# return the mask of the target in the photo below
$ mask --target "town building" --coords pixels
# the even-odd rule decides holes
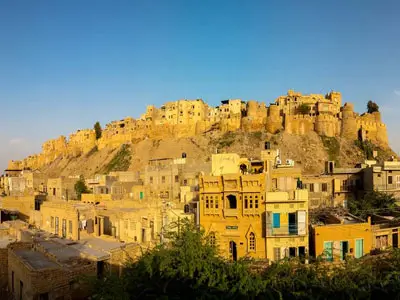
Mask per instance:
[[[376,164],[366,167],[364,171],[364,187],[365,191],[376,191],[388,193],[393,194],[396,199],[400,199],[400,162],[396,160],[392,159],[392,161],[385,161],[380,164]]]
[[[278,150],[272,150],[268,148],[261,153],[261,160],[252,160],[241,158],[236,154],[214,154],[212,158],[213,175],[201,175],[200,180],[200,189],[199,212],[200,225],[206,230],[212,242],[216,244],[223,255],[235,260],[241,257],[250,257],[275,261],[285,257],[306,256],[308,249],[307,215],[308,211],[308,194],[306,190],[301,189],[301,173],[290,159],[283,164],[280,158]]]
[[[343,261],[348,257],[359,258],[366,254],[370,253],[372,246],[372,235],[371,220],[369,217],[367,222],[359,218],[344,211],[337,210],[333,213],[328,210],[324,210],[315,213],[310,216],[310,256],[317,257],[321,256],[328,261]]]

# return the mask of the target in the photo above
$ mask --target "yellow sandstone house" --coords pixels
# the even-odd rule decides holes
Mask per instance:
[[[274,261],[287,257],[305,257],[308,252],[308,191],[302,188],[300,169],[295,167],[293,161],[289,159],[283,161],[280,156],[279,150],[272,150],[267,142],[259,160],[241,158],[236,154],[213,154],[212,159],[212,174],[200,176],[199,222],[209,235],[211,242],[217,245],[222,255],[233,260],[243,257],[249,257]]]

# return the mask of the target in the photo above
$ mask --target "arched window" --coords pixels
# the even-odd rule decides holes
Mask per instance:
[[[249,238],[249,250],[251,251],[255,251],[256,249],[256,244],[255,235],[252,231],[252,233],[250,233]]]
[[[209,238],[210,244],[211,246],[215,247],[216,243],[216,239],[215,234],[216,233],[212,232],[209,234]]]

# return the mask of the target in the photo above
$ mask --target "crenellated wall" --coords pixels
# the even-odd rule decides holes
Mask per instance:
[[[102,137],[96,141],[96,135],[93,129],[79,130],[69,136],[68,141],[64,136],[44,142],[41,153],[30,156],[21,161],[10,161],[8,169],[38,168],[50,163],[60,156],[75,156],[87,153],[96,146],[100,149],[107,147],[115,148],[125,143],[130,143],[147,138],[152,138],[156,139],[190,137],[213,130],[218,130],[222,133],[232,131],[241,130],[247,132],[266,131],[274,134],[282,130],[292,134],[302,135],[314,131],[321,135],[331,137],[339,136],[353,140],[360,138],[374,142],[384,147],[388,147],[388,142],[386,126],[381,122],[381,114],[377,112],[359,115],[354,112],[354,106],[350,103],[346,103],[341,107],[342,97],[340,93],[333,91],[325,95],[319,94],[304,95],[289,89],[288,94],[279,97],[270,105],[252,100],[245,102],[239,99],[232,99],[221,101],[221,106],[211,107],[201,99],[189,100],[182,100],[167,102],[159,108],[152,105],[147,106],[146,111],[138,120],[129,117],[107,124],[102,132]],[[310,107],[304,111],[304,106]]]

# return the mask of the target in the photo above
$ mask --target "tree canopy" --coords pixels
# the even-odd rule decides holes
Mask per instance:
[[[359,199],[350,200],[348,203],[348,207],[351,213],[364,219],[366,219],[370,215],[374,213],[378,214],[397,207],[396,200],[392,194],[376,191],[372,191],[366,193]]]
[[[75,183],[74,187],[78,200],[81,200],[81,195],[84,193],[88,193],[89,191],[86,185],[85,180],[82,174],[79,178],[79,180]]]
[[[374,102],[370,100],[369,100],[367,104],[367,109],[368,113],[379,112],[379,106]]]
[[[301,114],[306,115],[304,114],[309,114],[311,110],[311,107],[308,105],[304,103],[300,105],[297,109],[297,111]]]
[[[102,129],[100,123],[97,121],[94,125],[95,135],[96,133],[96,139],[97,139],[101,138],[102,134]]]
[[[125,269],[120,278],[112,275],[96,281],[93,286],[93,299],[201,299],[381,299],[392,299],[400,293],[400,252],[396,249],[384,256],[378,257],[368,257],[361,259],[350,259],[342,265],[333,265],[318,259],[312,264],[306,265],[297,260],[284,260],[273,264],[263,271],[256,271],[252,266],[253,260],[243,260],[236,262],[225,260],[218,255],[218,251],[204,231],[189,223],[184,223],[178,233],[172,233],[170,243],[161,245],[143,254],[138,261],[127,264]]]

